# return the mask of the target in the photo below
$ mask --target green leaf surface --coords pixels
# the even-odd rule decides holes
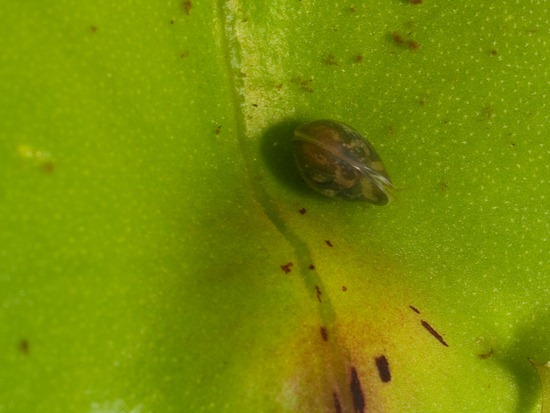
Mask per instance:
[[[0,412],[491,412],[541,412],[540,384],[527,359],[550,360],[549,176],[550,8],[538,0],[463,3],[393,0],[350,3],[311,1],[170,1],[163,4],[97,1],[80,3],[58,0],[53,3],[8,2],[0,15],[0,356]],[[313,119],[336,119],[350,124],[368,138],[382,158],[396,187],[395,199],[386,208],[322,198],[303,184],[293,163],[289,145],[294,127]]]

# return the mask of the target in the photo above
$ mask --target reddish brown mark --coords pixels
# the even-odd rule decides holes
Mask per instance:
[[[409,305],[409,308],[412,309],[415,313],[420,314],[420,311],[415,307],[411,305]]]
[[[416,50],[420,48],[420,43],[416,41],[412,40],[408,40],[407,43],[408,48],[411,50]]]
[[[315,287],[316,291],[316,295],[319,302],[322,302],[322,297],[321,299],[322,292],[317,284]]]
[[[299,211],[299,213],[303,215],[307,212],[305,208],[301,208]]]
[[[416,50],[420,48],[420,43],[414,40],[409,40],[404,38],[399,32],[395,31],[391,33],[391,35],[392,39],[395,44],[399,46],[405,46],[409,48],[411,50]]]
[[[330,247],[333,247],[333,245],[330,240],[325,240],[326,245]]]
[[[492,348],[488,351],[486,352],[478,355],[479,358],[483,360],[485,360],[489,358],[493,355],[494,351]]]
[[[337,66],[338,64],[334,55],[330,54],[329,54],[326,59],[325,62],[327,65]]]
[[[283,265],[282,264],[280,268],[287,274],[291,272],[291,268],[292,268],[294,264],[291,262],[288,263]]]
[[[190,13],[191,7],[192,9],[192,4],[190,0],[185,0],[184,2],[183,0],[182,6],[186,15],[189,15]]]
[[[55,168],[55,164],[54,163],[50,161],[47,161],[43,163],[42,168],[44,172],[49,173],[53,173]]]
[[[421,323],[424,328],[444,346],[449,347],[449,346],[445,341],[441,335],[427,322],[425,320],[421,320]]]
[[[19,343],[18,345],[19,351],[25,355],[28,355],[30,351],[30,346],[28,340],[24,339],[22,339]]]
[[[379,376],[382,382],[386,383],[390,381],[391,381],[391,376],[388,359],[383,355],[380,356],[375,358],[375,363],[378,370]]]
[[[320,327],[320,333],[322,338],[325,342],[328,341],[328,332],[326,328],[324,327]]]
[[[338,396],[336,392],[333,392],[333,402],[335,409],[335,413],[342,413],[342,409]]]
[[[395,31],[391,33],[392,39],[396,45],[402,45],[405,41],[401,35],[397,32]]]
[[[350,389],[352,396],[353,404],[355,413],[364,413],[366,404],[362,390],[360,381],[355,367],[351,367],[351,378]]]

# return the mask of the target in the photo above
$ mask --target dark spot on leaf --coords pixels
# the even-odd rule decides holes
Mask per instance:
[[[184,51],[180,53],[180,58],[185,58],[189,56],[189,51],[187,50]]]
[[[407,43],[408,48],[411,50],[416,50],[420,48],[420,43],[419,43],[416,41],[412,40],[408,40]]]
[[[448,187],[448,183],[447,182],[442,180],[442,181],[439,182],[439,189],[441,192],[445,192],[446,191]]]
[[[405,38],[402,34],[396,31],[395,31],[391,33],[391,38],[394,44],[401,47],[405,48],[405,47],[411,50],[416,50],[420,48],[420,44],[417,41],[410,39]]]
[[[311,86],[312,81],[313,83],[313,79],[307,79],[305,80],[298,80],[297,82],[302,90],[303,90],[309,93],[313,93],[314,91],[314,90]]]
[[[345,292],[347,291],[347,287],[346,286],[342,286],[342,291]]]
[[[353,366],[351,369],[351,377],[350,390],[352,395],[354,410],[355,413],[365,413],[365,401],[363,393],[361,388],[361,384],[358,377],[356,369]]]
[[[220,134],[222,126],[220,125],[221,126],[217,126],[215,130],[215,134],[218,135]]]
[[[483,360],[485,360],[489,358],[493,355],[494,351],[492,348],[487,351],[487,352],[479,354],[478,357]]]
[[[338,64],[334,55],[330,54],[329,54],[326,59],[325,62],[327,65],[337,66]]]
[[[358,63],[362,62],[364,59],[364,57],[360,54],[359,54],[355,56],[355,62]]]
[[[192,9],[192,4],[190,0],[185,0],[184,2],[183,0],[182,6],[186,15],[189,15],[190,13],[191,7]]]
[[[412,309],[415,313],[420,314],[420,311],[415,307],[411,305],[409,305],[409,308]]]
[[[291,262],[288,263],[283,265],[281,265],[281,269],[287,274],[291,272],[291,268],[294,264]]]
[[[335,413],[342,413],[342,409],[338,396],[336,392],[333,392],[333,401],[335,409]]]
[[[322,339],[326,342],[327,340],[328,342],[328,332],[326,328],[324,327],[320,327],[320,331]]]
[[[253,107],[258,107],[258,104],[254,104],[256,103],[252,104]]]
[[[395,31],[391,33],[391,35],[393,42],[397,45],[403,45],[405,41],[401,35],[397,31],[396,33]]]
[[[97,26],[92,25],[88,27],[90,28],[89,29],[91,33],[96,33],[98,29]]]
[[[490,52],[490,55],[493,56],[497,56],[498,54],[498,52],[494,49],[493,48]]]
[[[23,339],[19,342],[18,347],[19,351],[25,355],[28,355],[30,351],[30,346],[28,340],[24,339]]]
[[[326,245],[330,247],[333,247],[333,245],[330,240],[325,240]]]
[[[42,168],[44,172],[49,173],[53,173],[53,172],[55,168],[55,164],[51,161],[47,161],[42,164]]]
[[[322,298],[321,297],[322,293],[318,285],[315,286],[316,290],[316,295],[319,302],[322,302]]]
[[[174,19],[170,20],[170,24],[173,25],[174,24],[174,20],[172,20]]]
[[[316,267],[312,264],[311,263],[308,267],[309,270],[314,270],[315,268]]]
[[[429,323],[424,320],[421,320],[421,323],[424,328],[444,346],[449,347],[448,345],[443,338]]]
[[[382,382],[386,383],[390,381],[391,381],[391,376],[388,359],[383,355],[380,356],[375,358],[375,360],[376,366],[378,370],[379,376]]]
[[[301,208],[299,211],[299,213],[303,215],[307,212],[305,208]]]

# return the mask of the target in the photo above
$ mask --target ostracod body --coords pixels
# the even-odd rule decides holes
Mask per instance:
[[[335,197],[350,200],[365,201],[378,205],[385,205],[390,201],[389,191],[392,187],[391,180],[379,156],[372,145],[358,132],[350,126],[341,122],[330,120],[317,120],[300,126],[295,129],[292,142],[295,161],[303,179],[314,190],[328,197]]]

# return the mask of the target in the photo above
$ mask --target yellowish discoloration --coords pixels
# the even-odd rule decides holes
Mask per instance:
[[[41,168],[45,172],[51,173],[54,169],[54,161],[52,156],[50,152],[40,149],[34,148],[33,146],[26,144],[19,144],[16,149],[18,154],[20,158],[30,165],[36,167]]]

